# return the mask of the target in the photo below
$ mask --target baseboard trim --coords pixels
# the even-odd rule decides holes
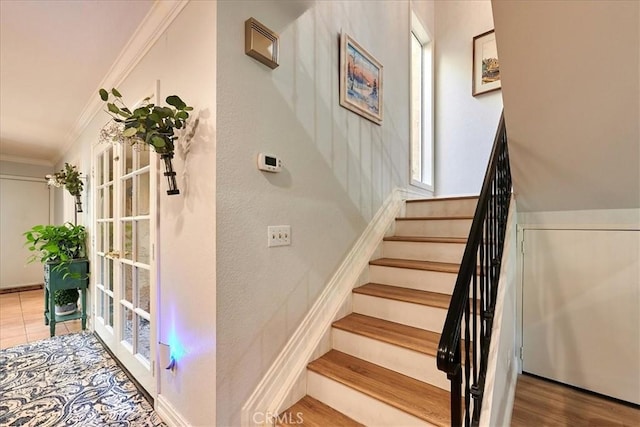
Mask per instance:
[[[170,427],[186,427],[190,425],[182,416],[162,395],[158,395],[155,400],[155,410],[162,420]]]
[[[378,246],[388,228],[393,222],[404,202],[411,194],[405,189],[396,188],[392,191],[365,230],[350,251],[315,303],[285,346],[243,407],[241,415],[241,426],[247,427],[260,425],[254,421],[254,414],[277,414],[282,410],[281,406],[299,376],[304,370],[312,355],[346,299]]]
[[[403,197],[406,200],[425,200],[435,198],[434,192],[429,190],[423,189],[419,189],[415,187],[409,187],[411,188],[402,189]]]
[[[15,287],[0,289],[0,294],[4,294],[22,292],[27,291],[38,290],[42,290],[43,288],[43,284],[36,284],[32,285],[20,286]]]

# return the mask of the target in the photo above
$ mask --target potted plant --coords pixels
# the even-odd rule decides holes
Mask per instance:
[[[27,247],[32,253],[28,260],[30,262],[39,261],[44,264],[45,274],[45,281],[48,288],[56,289],[65,288],[54,293],[54,300],[57,306],[61,303],[77,303],[78,297],[77,288],[86,288],[88,276],[88,261],[86,257],[86,240],[87,234],[84,226],[67,223],[59,226],[53,225],[37,225],[24,233]],[[56,307],[56,314],[66,312]],[[65,292],[69,290],[73,292]]]
[[[100,97],[106,103],[107,112],[120,127],[118,131],[109,137],[113,141],[146,144],[162,157],[165,169],[164,175],[168,178],[169,189],[167,195],[179,194],[171,160],[173,158],[177,136],[175,130],[185,129],[189,116],[189,112],[194,108],[189,106],[177,95],[168,96],[165,101],[170,107],[164,107],[151,103],[149,98],[144,99],[141,105],[133,111],[126,106],[122,100],[122,96],[117,89],[112,88],[110,92],[104,89],[99,90]],[[105,139],[104,134],[101,139]]]
[[[65,162],[65,167],[61,170],[53,175],[46,175],[47,183],[50,188],[51,186],[58,187],[65,187],[70,194],[76,198],[76,212],[82,212],[81,195],[84,184],[80,178],[80,174],[77,170],[76,166]]]
[[[74,313],[77,309],[77,304],[79,297],[79,293],[77,289],[63,289],[56,292],[54,296],[55,308],[55,314],[59,316],[67,315]]]

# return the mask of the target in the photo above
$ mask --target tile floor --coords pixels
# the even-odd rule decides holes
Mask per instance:
[[[44,324],[44,289],[12,293],[0,294],[0,349],[6,348],[50,338],[48,326]],[[79,319],[56,324],[56,335],[60,335],[81,331],[81,321]]]

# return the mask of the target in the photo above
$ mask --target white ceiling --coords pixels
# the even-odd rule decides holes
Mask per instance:
[[[127,43],[154,4],[154,0],[38,0],[32,1],[0,0],[0,159],[8,160],[29,159],[35,162],[53,164],[72,143],[81,116],[98,95],[97,91],[101,83]]]

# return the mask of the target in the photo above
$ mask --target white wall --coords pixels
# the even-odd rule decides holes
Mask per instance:
[[[218,426],[240,425],[240,409],[376,211],[394,187],[408,185],[409,103],[409,5],[408,1],[386,2],[356,1],[308,1],[292,2],[270,1],[220,2],[218,13],[218,182],[217,205],[218,287]],[[384,65],[384,122],[378,126],[339,106],[338,83],[339,33],[345,31],[374,55]],[[253,17],[280,34],[280,66],[273,71],[244,54],[244,20]],[[292,245],[288,247],[266,248],[267,225],[289,224],[292,228]],[[278,174],[263,173],[256,169],[256,155],[262,151],[278,154],[284,161],[284,170]]]
[[[520,238],[529,230],[555,230],[559,232],[570,230],[610,230],[640,230],[640,209],[602,209],[598,210],[562,211],[536,212],[518,212],[518,223]],[[517,292],[517,348],[522,347],[523,343],[522,329],[523,321],[523,292],[522,274],[524,262],[529,265],[537,259],[550,256],[553,261],[561,266],[568,260],[573,262],[572,253],[556,249],[547,254],[530,250],[524,254],[519,252],[518,266],[520,271]],[[640,259],[636,259],[629,267],[636,270],[635,286],[640,288]],[[598,257],[591,259],[586,257],[583,261],[583,270],[587,271],[598,263]],[[597,286],[593,286],[593,293],[598,291]],[[540,286],[536,283],[530,283],[529,286]]]
[[[9,288],[25,285],[42,284],[43,279],[41,263],[36,262],[27,264],[27,259],[31,255],[24,245],[25,240],[22,234],[33,226],[40,224],[47,224],[51,221],[50,212],[51,208],[50,193],[46,185],[44,176],[53,172],[53,167],[44,165],[1,160],[0,165],[0,173],[2,184],[0,192],[0,237],[1,241],[0,280],[0,288]]]
[[[420,18],[421,22],[431,34],[433,37],[435,30],[435,0],[410,0],[411,7],[416,15]]]
[[[524,233],[523,308],[523,367],[525,371],[640,405],[640,335],[637,328],[640,323],[640,229],[639,223],[635,231],[627,229],[612,230],[608,229],[526,229]]]
[[[6,289],[32,285],[41,285],[43,281],[43,267],[41,263],[36,261],[28,264],[28,259],[33,253],[26,248],[24,233],[35,225],[50,224],[50,192],[43,178],[20,177],[0,174],[0,289]]]
[[[188,154],[180,143],[173,165],[178,174],[179,196],[166,196],[166,179],[160,176],[159,241],[160,248],[159,271],[159,309],[161,316],[159,327],[160,341],[167,342],[172,333],[184,351],[174,375],[162,369],[159,385],[159,399],[166,403],[183,421],[193,425],[214,425],[216,408],[216,248],[215,224],[216,206],[216,133],[216,1],[194,1],[188,3],[175,20],[122,84],[117,86],[130,104],[139,100],[160,80],[160,94],[162,99],[171,94],[177,94],[195,108],[194,115],[201,119]],[[84,165],[91,165],[91,147],[97,140],[99,130],[108,120],[106,113],[99,113],[88,126],[70,151],[65,155],[60,164],[78,157]],[[88,208],[87,219],[93,214]]]
[[[5,175],[25,176],[28,177],[40,178],[44,180],[45,175],[50,174],[54,172],[54,168],[51,166],[37,164],[23,163],[11,161],[0,160],[0,174]]]
[[[491,2],[487,1],[435,1],[435,64],[436,68],[435,131],[435,188],[437,196],[479,194],[502,108],[502,93],[498,91],[472,97],[472,40],[474,36],[481,34],[493,28],[493,23]]]

